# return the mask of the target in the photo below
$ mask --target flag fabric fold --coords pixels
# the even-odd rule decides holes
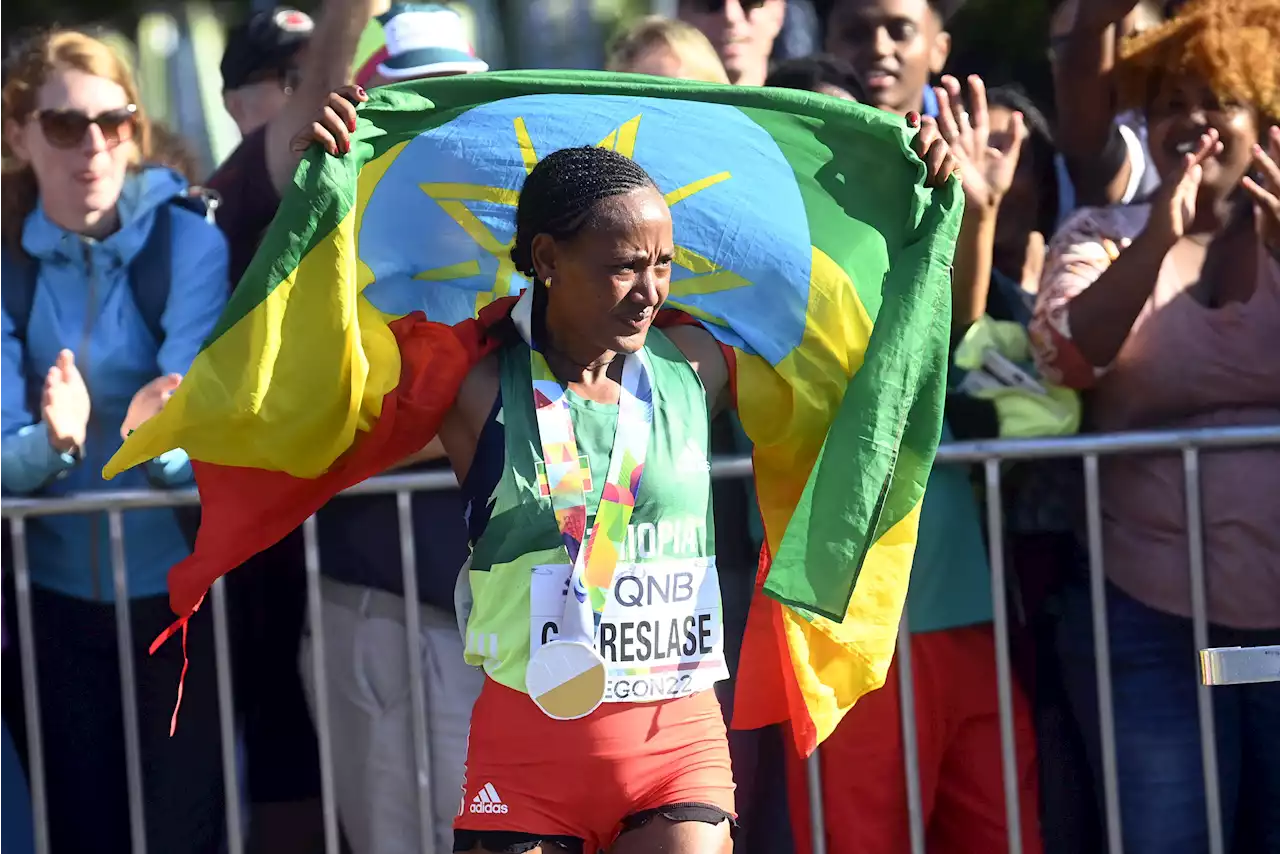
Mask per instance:
[[[637,160],[654,178],[672,210],[676,243],[670,298],[659,322],[700,322],[726,348],[743,428],[754,444],[757,492],[767,535],[742,658],[734,725],[752,727],[790,718],[799,750],[811,752],[855,701],[885,679],[905,595],[921,499],[940,433],[950,311],[949,265],[959,224],[962,197],[955,182],[930,191],[900,119],[816,94],[585,72],[503,72],[414,82],[371,92],[346,158],[312,151],[217,329],[164,411],[136,429],[104,472],[107,477],[178,446],[191,455],[204,511],[195,554],[170,572],[171,605],[180,616],[189,615],[216,578],[280,539],[340,491],[418,452],[435,434],[470,368],[500,344],[492,333],[527,283],[510,262],[516,203],[524,177],[547,152],[583,143],[610,147]]]

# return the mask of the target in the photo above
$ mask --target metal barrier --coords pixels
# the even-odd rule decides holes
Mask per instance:
[[[1103,567],[1099,458],[1106,455],[1178,452],[1182,455],[1187,498],[1186,521],[1190,553],[1194,636],[1205,670],[1198,699],[1211,854],[1223,853],[1222,817],[1217,788],[1217,761],[1209,686],[1280,679],[1280,647],[1251,650],[1209,649],[1199,485],[1200,451],[1280,445],[1280,426],[1115,434],[1054,439],[960,442],[941,447],[938,464],[982,464],[987,492],[987,519],[992,581],[1002,765],[1009,853],[1022,854],[1013,716],[1013,696],[1005,586],[1004,524],[1001,500],[1001,463],[1073,456],[1083,460],[1091,600],[1101,734],[1106,832],[1110,854],[1122,854],[1122,847]],[[133,668],[122,513],[129,510],[197,504],[195,490],[99,492],[56,499],[5,499],[0,509],[10,524],[33,811],[37,854],[50,851],[37,681],[26,521],[29,517],[106,512],[110,537],[123,702],[130,822],[135,853],[146,849],[135,674]],[[319,742],[326,852],[338,854],[339,841],[320,596],[320,559],[314,516],[303,525],[316,697],[315,724]],[[244,851],[225,595],[221,579],[211,590],[229,853]],[[358,485],[344,494],[397,494],[410,663],[416,661],[419,626],[414,532],[411,524],[410,493],[457,488],[451,472],[386,475]],[[904,617],[898,648],[911,846],[914,854],[925,851],[925,822],[921,797],[910,646]],[[421,671],[409,667],[421,850],[431,851],[434,834],[430,792],[430,761]],[[714,477],[748,477],[752,470],[749,456],[714,460]],[[819,796],[811,799],[813,854],[826,854],[823,805]],[[821,792],[820,751],[810,759],[807,775],[811,792]]]

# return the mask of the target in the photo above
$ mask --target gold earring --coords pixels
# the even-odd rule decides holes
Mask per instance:
[[[545,288],[549,290],[552,285],[552,277],[547,277],[544,284]]]

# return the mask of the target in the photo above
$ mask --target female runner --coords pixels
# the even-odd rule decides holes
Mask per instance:
[[[472,714],[465,784],[455,828],[454,851],[481,854],[649,852],[700,854],[730,851],[734,787],[723,719],[712,685],[725,676],[710,494],[708,416],[728,401],[729,369],[715,338],[699,327],[651,328],[669,290],[673,243],[671,214],[653,180],[633,161],[611,150],[581,146],[548,154],[529,174],[519,197],[512,260],[534,284],[516,304],[502,349],[472,369],[439,433],[468,503],[472,557],[467,575],[471,605],[465,628],[467,661],[484,667],[487,677]],[[333,155],[343,151],[362,91],[335,92],[326,111],[295,139],[295,146],[321,142]],[[938,187],[955,171],[955,160],[928,121],[912,144],[928,167],[927,184]]]

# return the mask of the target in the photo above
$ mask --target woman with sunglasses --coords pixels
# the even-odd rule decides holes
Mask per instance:
[[[108,489],[99,472],[131,427],[160,409],[216,323],[228,294],[226,245],[215,227],[183,203],[187,183],[169,169],[140,167],[149,154],[149,129],[128,70],[106,45],[79,32],[55,31],[22,46],[8,69],[3,90],[3,491],[6,496],[54,496]],[[132,840],[121,667],[131,665],[142,774],[140,784],[147,847],[156,852],[214,852],[221,846],[224,817],[213,661],[192,662],[182,726],[169,738],[174,685],[182,666],[182,650],[146,655],[149,642],[171,621],[166,592],[167,570],[190,550],[172,509],[133,510],[111,520],[107,515],[31,517],[26,526],[49,829],[53,852],[127,852],[143,840]],[[175,451],[110,485],[113,490],[189,482],[190,462]],[[129,612],[130,649],[117,648],[117,598],[124,596]],[[7,691],[4,708],[10,729],[25,730],[20,703]],[[209,639],[191,646],[193,655],[213,648]],[[122,545],[124,567],[112,563]]]
[[[679,18],[700,30],[716,49],[731,83],[738,85],[759,86],[764,84],[774,43],[782,29],[786,11],[786,0],[679,0]]]

